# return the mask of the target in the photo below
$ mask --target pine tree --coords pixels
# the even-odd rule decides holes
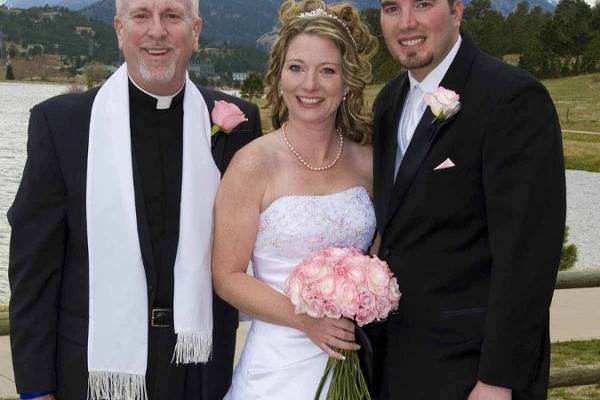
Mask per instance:
[[[5,79],[8,80],[14,80],[15,78],[13,68],[11,64],[9,62],[6,66],[6,70]]]
[[[560,261],[559,266],[559,271],[563,271],[571,269],[575,264],[577,260],[577,247],[573,244],[567,245],[569,234],[569,228],[566,226],[565,230],[563,242],[563,247]]]
[[[263,96],[264,92],[264,86],[262,77],[255,73],[250,73],[247,79],[243,83],[241,87],[241,94],[242,98],[247,99],[259,98]]]

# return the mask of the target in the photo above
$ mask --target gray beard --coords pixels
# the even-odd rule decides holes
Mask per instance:
[[[173,80],[175,73],[176,62],[173,60],[169,61],[167,65],[163,66],[160,70],[151,70],[148,66],[144,64],[143,60],[140,60],[139,67],[139,71],[142,79],[148,82],[163,83],[167,83]]]

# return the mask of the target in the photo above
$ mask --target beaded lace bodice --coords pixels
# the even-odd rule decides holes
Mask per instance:
[[[279,291],[283,291],[287,277],[301,260],[321,249],[332,246],[341,247],[356,247],[366,252],[373,238],[376,226],[373,206],[367,190],[360,185],[333,194],[318,196],[285,196],[276,200],[260,214],[259,228],[252,259],[255,276]]]

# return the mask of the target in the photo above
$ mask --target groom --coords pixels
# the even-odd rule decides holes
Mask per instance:
[[[382,0],[381,5],[381,26],[389,51],[407,71],[387,84],[375,100],[374,185],[378,230],[381,237],[379,256],[388,262],[397,277],[403,296],[399,309],[383,327],[371,327],[371,338],[375,344],[378,387],[382,399],[465,400],[545,399],[548,385],[549,357],[549,310],[561,249],[565,216],[565,181],[560,129],[554,106],[545,88],[529,74],[482,53],[468,38],[459,34],[463,10],[462,0]],[[448,93],[438,99],[446,113],[431,110],[424,100],[440,86],[458,93],[460,104]]]
[[[12,229],[9,272],[12,296],[10,306],[11,340],[16,387],[22,397],[65,400],[97,399],[160,400],[221,400],[230,385],[238,313],[211,293],[210,256],[213,200],[220,176],[236,151],[261,133],[257,107],[218,92],[194,86],[185,75],[192,52],[197,49],[201,26],[197,0],[117,0],[116,32],[126,63],[103,86],[84,93],[56,97],[33,107],[29,125],[28,157],[19,189],[8,215]],[[210,113],[217,99],[236,103],[249,118],[226,136],[222,131],[211,137]]]

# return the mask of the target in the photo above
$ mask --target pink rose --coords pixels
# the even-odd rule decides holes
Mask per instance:
[[[333,269],[334,275],[336,279],[345,279],[349,269],[346,265],[342,264],[336,264]]]
[[[314,282],[305,282],[300,294],[303,301],[307,304],[313,299],[316,298],[322,298],[322,297],[316,283]]]
[[[370,291],[366,291],[359,294],[359,304],[361,308],[374,309],[375,307],[376,302],[376,298]]]
[[[301,266],[300,272],[302,276],[311,281],[318,280],[325,276],[328,271],[327,265],[323,263],[319,262],[313,262],[311,261]]]
[[[375,308],[377,312],[377,319],[382,319],[387,317],[392,308],[392,305],[388,299],[384,297],[378,297],[375,302]]]
[[[307,307],[308,305],[307,311],[306,311],[308,315],[314,318],[323,318],[325,314],[324,311],[324,301],[321,299],[317,298],[313,298],[308,302]]]
[[[386,263],[376,259],[372,259],[367,268],[367,285],[370,290],[375,294],[379,296],[386,296],[389,290],[388,286],[390,280],[389,269]]]
[[[219,101],[215,101],[215,104],[211,114],[211,118],[213,123],[212,130],[213,135],[220,130],[226,133],[230,132],[243,122],[248,121],[244,113],[234,104],[221,100]]]
[[[451,90],[446,89],[440,86],[433,92],[424,94],[424,100],[430,107],[432,112],[436,117],[437,119],[442,120],[449,118],[456,114],[461,109],[460,97],[458,94]]]
[[[400,292],[398,283],[396,278],[392,278],[390,281],[389,287],[390,289],[388,294],[388,298],[392,304],[393,304],[396,308],[398,304],[401,297],[401,292]]]
[[[323,308],[325,316],[329,318],[338,319],[342,316],[340,308],[337,305],[334,301],[330,301],[326,300],[325,302],[324,300]]]
[[[340,308],[343,315],[348,318],[353,318],[357,311],[359,306],[359,302],[358,293],[356,286],[351,280],[345,280],[340,282],[336,285],[335,298],[335,302]]]
[[[301,282],[298,278],[294,276],[288,282],[287,288],[285,294],[289,297],[292,304],[298,306],[302,300],[301,297],[302,286]]]
[[[360,307],[356,314],[356,318],[355,319],[358,325],[362,326],[374,321],[376,318],[376,314],[375,316],[376,311],[373,309],[366,308]]]
[[[324,298],[331,298],[335,290],[336,285],[335,282],[335,278],[333,274],[327,274],[316,282],[317,287]]]
[[[365,264],[361,262],[360,264],[352,265],[349,266],[347,276],[355,283],[360,286],[364,285],[366,280],[366,271]]]
[[[328,256],[339,257],[343,257],[347,255],[351,252],[350,248],[349,248],[330,247],[325,250],[325,251]]]

